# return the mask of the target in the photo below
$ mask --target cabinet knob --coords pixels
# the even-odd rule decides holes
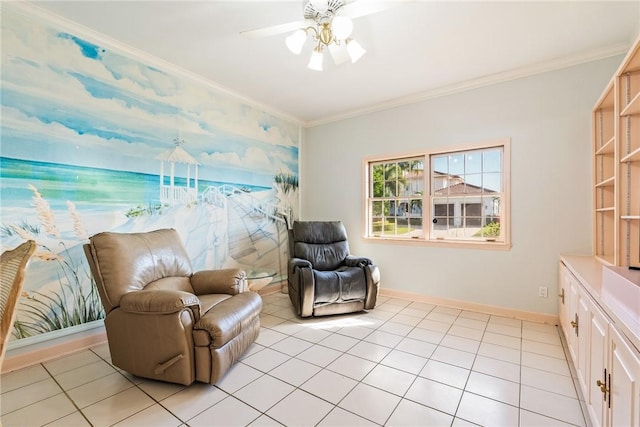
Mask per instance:
[[[570,323],[573,328],[577,328],[578,327],[578,323],[575,321],[571,321]]]
[[[596,383],[597,386],[601,388],[600,389],[602,393],[606,393],[609,391],[606,387],[606,384],[599,380],[597,380]]]

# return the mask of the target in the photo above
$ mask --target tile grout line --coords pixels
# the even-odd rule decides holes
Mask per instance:
[[[85,415],[76,403],[58,381],[46,366],[41,362],[42,369],[43,368],[60,389],[65,396],[71,403],[85,420],[86,420],[89,425],[93,425]],[[59,418],[55,420],[50,421],[48,424],[52,422],[57,421],[63,418],[72,414],[72,413]]]
[[[436,361],[436,359],[432,359],[434,352],[439,348],[451,348],[468,353],[466,350],[462,350],[442,344],[447,336],[471,340],[479,342],[476,350],[473,354],[473,359],[462,390],[461,398],[453,415],[447,413],[427,405],[415,401],[415,403],[442,413],[452,416],[452,423],[456,418],[463,419],[455,416],[457,415],[464,393],[476,394],[466,390],[469,383],[470,375],[474,372],[480,372],[473,369],[480,354],[480,348],[487,333],[492,315],[484,323],[484,327],[481,338],[479,340],[462,335],[454,335],[451,333],[456,321],[463,318],[467,318],[462,316],[465,310],[460,310],[453,321],[442,334],[437,343],[428,341],[416,340],[426,343],[434,345],[434,349],[428,357],[421,356],[398,349],[398,345],[405,339],[409,338],[409,334],[419,329],[423,329],[435,332],[442,332],[419,327],[420,322],[427,320],[427,316],[432,313],[440,306],[435,305],[428,311],[425,310],[424,316],[417,316],[406,314],[403,316],[414,317],[420,320],[413,325],[401,322],[394,322],[393,319],[400,315],[403,315],[402,311],[412,306],[410,302],[402,306],[401,309],[395,312],[381,310],[386,313],[391,313],[390,317],[376,318],[376,323],[374,328],[367,328],[371,330],[362,338],[358,338],[338,332],[344,328],[331,327],[325,331],[330,333],[325,337],[317,341],[307,341],[306,339],[298,338],[311,344],[310,348],[316,345],[339,352],[339,356],[325,366],[321,366],[311,363],[321,369],[318,372],[299,385],[295,385],[273,375],[270,372],[292,359],[303,360],[296,357],[306,350],[297,353],[293,356],[272,348],[276,344],[288,338],[292,337],[296,338],[294,334],[284,333],[285,337],[267,346],[261,346],[262,349],[252,354],[257,354],[268,348],[275,352],[278,352],[287,356],[286,360],[273,367],[266,372],[262,371],[260,376],[246,384],[234,392],[230,393],[214,385],[212,385],[227,395],[213,405],[194,415],[188,419],[192,419],[230,397],[231,397],[255,409],[260,414],[251,422],[253,423],[263,415],[272,420],[278,422],[266,413],[297,390],[298,390],[322,400],[330,404],[332,408],[317,422],[320,423],[330,415],[335,408],[339,408],[356,416],[372,421],[368,418],[341,407],[338,405],[359,385],[365,385],[379,390],[386,391],[378,386],[365,383],[364,379],[380,366],[413,375],[413,379],[402,395],[391,393],[401,398],[391,411],[383,424],[388,423],[391,418],[403,400],[414,402],[413,400],[406,398],[407,393],[415,383],[418,378],[426,378],[420,377],[420,373],[431,360]],[[355,379],[328,368],[331,364],[344,355],[347,355],[375,363],[372,368],[367,371],[362,378],[356,381],[354,386],[348,390],[344,396],[335,404],[326,400],[321,397],[301,388],[301,386],[324,370],[340,375],[346,378]],[[237,397],[233,394],[265,375],[269,375],[272,378],[285,383],[293,387],[293,390],[276,402],[263,412]],[[413,373],[394,366],[385,365],[382,363],[385,359],[392,351],[396,351],[419,357],[423,357],[426,361],[418,373],[414,374]],[[367,359],[356,354],[349,353],[353,348],[362,343],[366,343],[387,348],[388,352],[377,361]],[[519,341],[520,345],[519,354],[519,379],[518,383],[519,387],[518,406],[518,421],[522,422],[521,417],[522,411],[526,409],[521,407],[522,403],[522,373],[525,366],[523,365],[525,333],[525,322],[520,319],[520,334]],[[338,349],[321,344],[321,342],[333,336],[347,337],[356,340],[354,344],[344,349]],[[377,332],[381,332],[392,335],[401,339],[392,345],[382,344],[366,340],[366,338]],[[121,371],[114,367],[118,373],[128,380],[132,382],[134,386],[140,390],[152,400],[181,422],[186,423],[189,421],[183,420],[171,411],[147,392],[125,375]],[[389,332],[380,328],[389,323],[396,323],[410,327],[406,333]],[[72,403],[76,409],[87,422],[91,424],[84,413],[62,387],[49,370],[42,366],[49,375]],[[274,329],[275,326],[287,322],[305,324],[290,318],[285,318],[278,315],[272,315],[275,317],[284,320],[280,323],[268,326],[264,326],[265,329],[273,330],[277,332],[282,333]],[[564,357],[567,364],[570,359],[567,359],[566,350],[562,344],[564,343],[561,336],[561,346]],[[101,359],[113,367],[110,363],[91,348],[89,349]],[[510,404],[485,396],[477,395],[506,405]],[[489,359],[500,361],[506,363],[512,363],[501,359],[496,359],[490,356],[485,356]],[[527,341],[538,342],[545,344],[551,344],[544,341],[533,340],[527,339]],[[279,310],[274,310],[275,313],[288,307],[275,304],[274,305],[282,308]],[[513,382],[509,380],[489,374],[486,374],[502,380]],[[575,389],[575,384],[573,376],[569,370],[571,379]],[[540,413],[540,415],[554,419],[548,414]],[[486,343],[499,347],[503,347],[501,344]],[[554,372],[543,370],[545,372],[552,374],[561,375]],[[578,396],[578,402],[582,410],[582,402]],[[554,393],[548,390],[538,389],[547,393]],[[132,414],[117,422],[120,422],[134,415]],[[493,332],[498,335],[505,336],[511,336],[500,333]],[[454,387],[450,384],[444,383],[437,381],[436,382]],[[461,325],[457,325],[470,329],[476,329]],[[135,413],[143,412],[147,407]],[[532,353],[533,354],[544,356],[544,354]],[[540,369],[535,367],[526,367],[533,369]],[[543,331],[537,331],[541,333],[547,333]],[[246,365],[254,369],[251,365]],[[448,363],[444,362],[437,361],[440,363]],[[469,318],[473,320],[479,320],[477,319]],[[428,378],[431,381],[435,381]]]

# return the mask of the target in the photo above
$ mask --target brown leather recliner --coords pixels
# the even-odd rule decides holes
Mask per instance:
[[[362,311],[375,308],[379,290],[380,276],[378,268],[369,258],[350,255],[346,230],[341,221],[294,221],[289,233],[288,293],[297,315],[301,317],[319,316]]]
[[[141,233],[99,233],[90,238],[84,249],[106,313],[105,325],[112,362],[115,366],[137,376],[187,385],[197,381],[215,384],[258,336],[260,329],[259,315],[262,305],[261,298],[248,290],[244,271],[237,269],[207,270],[193,273],[190,260],[179,236],[173,228]]]

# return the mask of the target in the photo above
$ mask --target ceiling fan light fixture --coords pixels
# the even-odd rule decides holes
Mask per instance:
[[[346,47],[347,51],[352,63],[354,63],[360,59],[366,52],[366,51],[356,40],[352,39],[346,39]]]
[[[317,71],[323,71],[323,50],[320,44],[313,50],[310,60],[308,64],[308,68]]]
[[[299,29],[286,38],[286,44],[290,51],[298,56],[300,54],[305,43],[307,36],[306,31],[302,29]]]
[[[286,37],[285,44],[292,53],[300,55],[310,33],[314,41],[314,48],[307,67],[317,71],[323,71],[323,53],[325,46],[329,50],[335,64],[339,65],[350,59],[351,63],[358,61],[366,52],[359,43],[351,38],[354,26],[352,19],[346,9],[340,12],[348,0],[306,0],[304,11],[305,22],[308,26],[300,28]]]
[[[310,0],[309,2],[313,8],[313,9],[319,13],[323,13],[327,11],[329,8],[329,2],[326,0]]]
[[[351,34],[353,30],[353,21],[349,17],[345,16],[335,16],[332,21],[331,27],[334,35],[337,40],[346,40]]]

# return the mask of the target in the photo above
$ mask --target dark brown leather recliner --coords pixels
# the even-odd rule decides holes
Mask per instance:
[[[105,325],[112,362],[115,366],[137,376],[187,385],[197,381],[215,384],[258,336],[260,329],[259,315],[262,305],[261,298],[248,290],[244,271],[237,269],[206,270],[194,273],[186,251],[177,232],[171,228],[142,233],[100,233],[90,238],[84,249],[106,313]]]
[[[294,221],[289,233],[288,289],[289,297],[299,317],[317,316],[355,312],[373,309],[376,303],[380,280],[379,268],[369,258],[350,256],[346,230],[341,221]]]

